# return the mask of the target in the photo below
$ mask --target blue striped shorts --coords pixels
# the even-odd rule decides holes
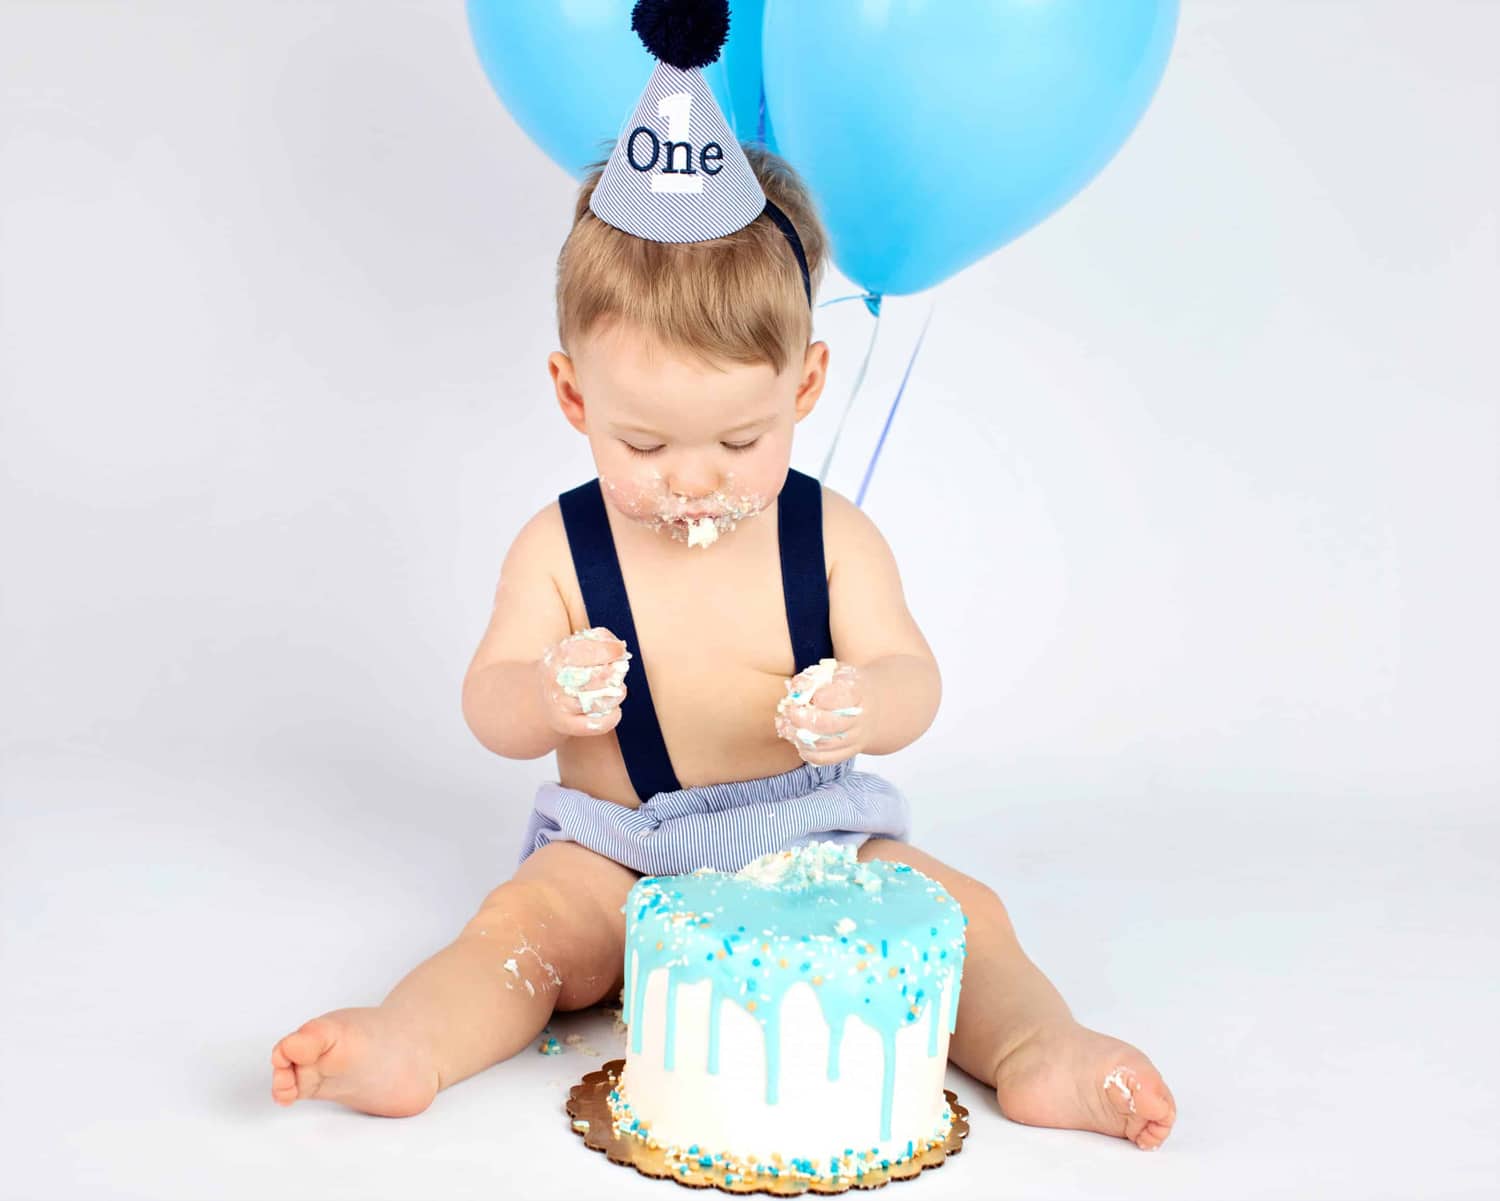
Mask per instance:
[[[547,781],[539,788],[520,857],[522,861],[539,848],[555,841],[573,841],[645,875],[685,874],[703,867],[734,872],[762,855],[817,840],[830,840],[857,847],[873,835],[903,840],[909,832],[909,805],[900,790],[877,774],[853,770],[852,759],[829,766],[804,765],[782,774],[744,781],[705,785],[658,793],[634,809]]]

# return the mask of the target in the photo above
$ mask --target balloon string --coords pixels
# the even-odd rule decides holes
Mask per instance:
[[[874,471],[912,371],[935,308],[935,301],[929,312],[893,402],[860,486],[855,502],[857,507],[862,507]]]
[[[856,293],[822,302],[817,307],[821,308],[844,302],[850,300],[861,299],[865,299],[871,294],[867,293]]]
[[[820,482],[826,482],[832,462],[848,418],[865,377],[872,355],[880,325],[880,315],[877,311],[869,343],[863,360],[859,368],[855,381],[824,459],[819,476]],[[860,297],[846,297],[840,299],[854,299]]]

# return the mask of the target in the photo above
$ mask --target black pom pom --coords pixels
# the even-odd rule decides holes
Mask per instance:
[[[632,28],[655,58],[683,70],[706,66],[717,59],[728,36],[729,22],[728,0],[638,0],[632,12]]]

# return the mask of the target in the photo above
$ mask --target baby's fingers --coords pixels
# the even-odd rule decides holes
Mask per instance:
[[[570,695],[580,692],[603,689],[615,685],[622,685],[629,665],[624,659],[596,666],[583,665],[555,667],[554,678],[559,688]]]
[[[553,693],[554,699],[562,710],[571,715],[598,715],[619,707],[629,690],[623,682],[616,683],[607,679],[597,686],[574,688],[557,687]]]
[[[844,740],[828,741],[812,745],[796,744],[796,748],[800,757],[804,763],[814,766],[830,766],[849,758],[853,753]]]
[[[574,634],[563,640],[553,649],[553,657],[559,666],[591,666],[605,664],[628,657],[624,643],[603,627],[596,627]]]
[[[857,678],[852,671],[845,675],[842,671],[831,681],[818,688],[811,698],[811,703],[820,709],[831,710],[850,708],[858,708],[862,695],[862,688]]]
[[[629,668],[630,657],[628,653],[609,662],[600,664],[560,664],[555,656],[544,661],[546,670],[551,674],[552,681],[563,696],[577,703],[576,711],[584,714],[600,712],[623,697],[623,682]],[[565,710],[571,713],[575,711],[572,705],[564,705]]]
[[[564,719],[562,725],[562,732],[571,737],[586,737],[604,734],[610,732],[619,724],[623,712],[617,703],[605,710],[571,716]]]
[[[812,705],[796,705],[787,707],[783,715],[794,729],[801,729],[820,734],[840,734],[846,732],[854,726],[857,714],[849,714]]]

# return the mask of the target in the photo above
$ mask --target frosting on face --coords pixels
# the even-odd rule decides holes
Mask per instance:
[[[718,539],[719,533],[715,518],[708,516],[693,519],[688,522],[688,547],[709,546]]]
[[[687,497],[672,493],[659,471],[653,470],[638,476],[601,476],[601,485],[616,509],[632,520],[691,548],[712,546],[722,536],[735,530],[740,523],[763,512],[774,500],[773,496],[736,487],[734,472],[727,473],[721,486],[705,496]]]

